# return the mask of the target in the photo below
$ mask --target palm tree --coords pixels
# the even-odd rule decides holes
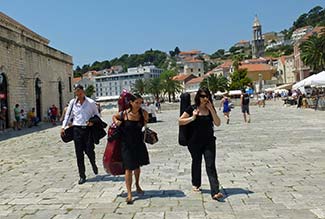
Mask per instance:
[[[153,79],[149,79],[146,83],[146,91],[147,91],[146,93],[152,94],[157,99],[159,99],[159,96],[162,91],[162,84],[160,78],[151,78]]]
[[[171,96],[173,97],[173,101],[175,101],[175,94],[181,92],[182,88],[182,87],[179,81],[177,81],[173,80],[173,77],[177,75],[176,74],[175,71],[171,70],[167,70],[163,72],[160,77],[161,78],[162,86],[162,87],[164,94],[168,94],[169,102],[171,102]]]
[[[233,64],[232,64],[234,68],[234,71],[237,71],[238,70],[240,65],[241,65],[241,61],[244,60],[244,56],[241,54],[237,55],[234,55],[232,58]]]
[[[132,86],[131,91],[135,93],[140,93],[138,94],[143,95],[145,93],[146,89],[146,81],[143,79],[139,79],[137,80],[136,80],[134,84]]]
[[[211,74],[201,82],[200,86],[209,88],[209,89],[212,93],[216,93],[218,91],[225,92],[223,91],[228,90],[228,79],[225,77],[221,75],[217,76],[213,74]]]
[[[304,41],[299,47],[301,51],[301,58],[305,65],[310,66],[313,71],[318,72],[319,72],[325,69],[325,27],[317,37],[317,35],[313,35],[308,38],[308,40]]]

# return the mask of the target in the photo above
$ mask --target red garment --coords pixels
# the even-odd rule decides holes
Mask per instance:
[[[51,115],[53,116],[57,116],[58,114],[58,108],[56,107],[51,107],[50,111],[51,109]]]

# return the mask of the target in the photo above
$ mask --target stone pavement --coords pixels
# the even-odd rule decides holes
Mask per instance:
[[[151,164],[142,168],[141,183],[146,195],[140,197],[134,194],[135,201],[133,205],[125,205],[125,188],[123,176],[118,177],[106,175],[102,166],[102,156],[106,143],[105,139],[96,148],[99,176],[94,176],[87,158],[85,159],[88,181],[82,185],[77,184],[78,177],[73,143],[64,144],[59,137],[59,126],[15,137],[11,137],[0,141],[0,218],[47,219],[109,219],[113,218],[124,219],[175,219],[200,219],[205,218],[240,219],[253,218],[260,219],[291,218],[300,219],[325,218],[325,112],[284,107],[278,102],[267,102],[266,108],[251,107],[252,122],[244,125],[239,106],[232,111],[230,124],[226,126],[224,117],[221,126],[216,128],[217,144],[217,165],[220,183],[226,196],[224,202],[215,202],[210,198],[208,181],[204,168],[202,173],[203,189],[201,194],[191,192],[190,169],[191,159],[186,147],[182,147],[177,144],[178,125],[177,127],[178,110],[164,111],[158,115],[159,122],[150,126],[159,133],[159,143],[148,146],[151,160]],[[105,115],[106,122],[110,120],[111,115]]]

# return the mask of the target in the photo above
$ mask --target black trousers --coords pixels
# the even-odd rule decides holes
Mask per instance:
[[[93,168],[96,166],[95,159],[94,143],[92,139],[93,138],[90,138],[90,127],[74,126],[73,132],[74,136],[75,154],[76,152],[78,170],[79,172],[79,176],[82,178],[86,178],[85,171],[84,157],[84,153],[86,153]]]
[[[191,171],[192,177],[192,185],[198,187],[202,186],[201,185],[201,172],[202,154],[204,157],[206,168],[206,170],[210,184],[211,196],[213,196],[219,192],[219,183],[216,168],[215,162],[216,154],[216,146],[215,141],[213,141],[208,144],[202,145],[189,145],[188,148],[192,158],[192,167]]]

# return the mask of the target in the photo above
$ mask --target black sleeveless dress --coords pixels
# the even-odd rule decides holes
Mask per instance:
[[[150,164],[149,163],[149,157],[146,145],[143,140],[142,124],[138,121],[132,121],[127,119],[123,121],[122,128],[122,133],[121,149],[122,161],[125,169],[131,170],[135,170],[141,166]]]

